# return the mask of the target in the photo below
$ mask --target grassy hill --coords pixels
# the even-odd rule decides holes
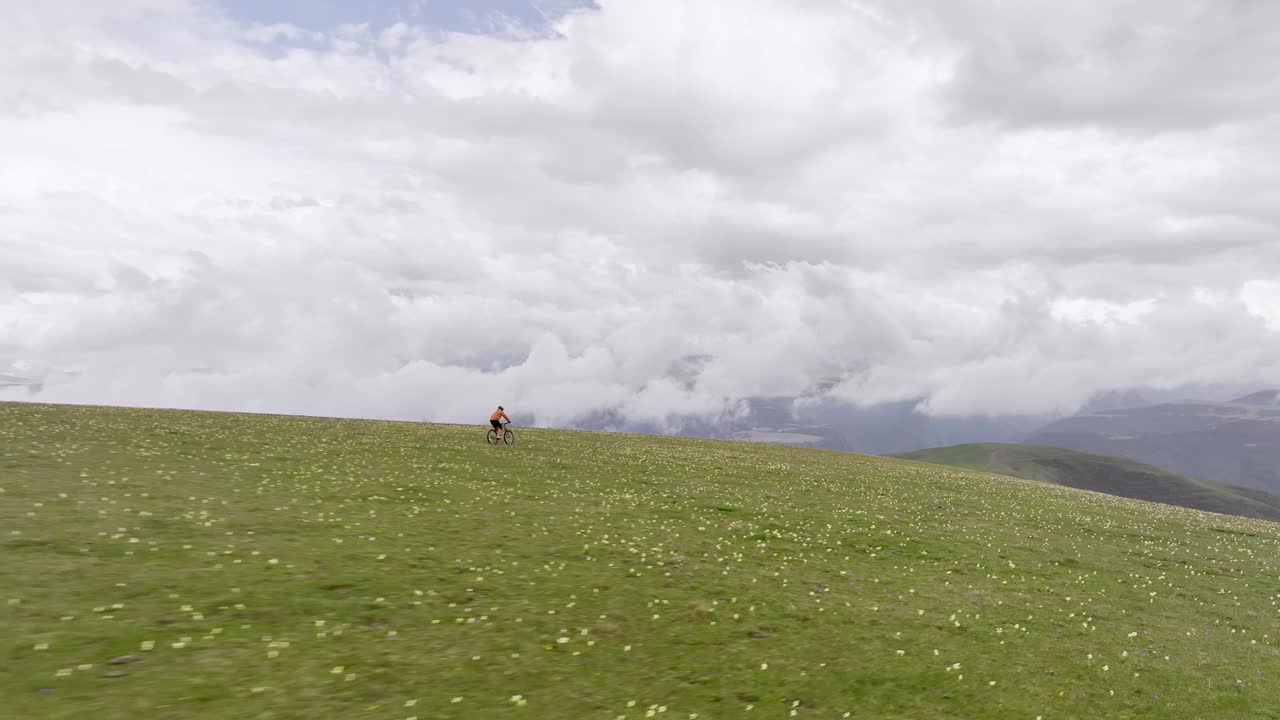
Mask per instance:
[[[894,456],[900,458],[990,472],[1137,499],[1221,513],[1280,521],[1280,497],[1264,491],[1184,476],[1153,466],[1122,458],[1043,446],[999,444],[970,444],[917,451]]]
[[[1009,718],[1273,718],[1280,715],[1280,636],[1275,629],[1280,526],[952,468],[786,447],[520,429],[514,447],[484,445],[484,428],[166,411],[0,404],[0,693],[6,718],[602,718]]]

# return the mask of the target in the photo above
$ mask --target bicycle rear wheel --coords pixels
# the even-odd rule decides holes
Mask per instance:
[[[504,431],[503,439],[507,445],[512,445],[514,441],[514,433],[508,429]]]
[[[496,445],[499,441],[497,432],[493,429],[489,429],[486,436],[487,443],[491,445]]]

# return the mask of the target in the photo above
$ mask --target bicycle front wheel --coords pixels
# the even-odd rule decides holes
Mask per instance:
[[[503,438],[504,442],[508,445],[513,444],[514,440],[514,436],[513,432],[509,430],[505,430]]]

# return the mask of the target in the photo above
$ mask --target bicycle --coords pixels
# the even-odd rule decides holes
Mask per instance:
[[[503,431],[500,437],[496,429],[491,428],[487,431],[486,438],[488,444],[495,445],[501,441],[508,445],[512,445],[514,441],[514,433],[506,427],[511,423],[505,423],[502,425]]]

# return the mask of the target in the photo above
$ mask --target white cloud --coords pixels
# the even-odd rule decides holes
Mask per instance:
[[[732,417],[748,395],[804,395],[834,377],[833,397],[861,404],[923,397],[934,414],[1070,412],[1096,392],[1139,385],[1280,381],[1275,303],[1278,148],[1268,114],[1277,109],[1267,52],[1280,37],[1280,19],[1251,4],[1240,13],[1206,0],[1156,14],[1156,3],[852,3],[822,0],[611,3],[564,16],[549,34],[509,28],[501,36],[450,35],[411,25],[342,27],[317,37],[288,26],[243,26],[202,4],[156,0],[106,4],[60,1],[0,9],[0,370],[75,369],[79,374],[34,396],[45,399],[470,421],[496,402],[558,425],[601,411],[662,427],[682,416]],[[0,389],[0,398],[28,398],[27,390]]]

